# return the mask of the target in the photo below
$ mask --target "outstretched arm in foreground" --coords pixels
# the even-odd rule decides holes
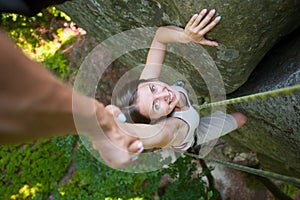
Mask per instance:
[[[82,131],[91,138],[95,148],[99,151],[104,160],[112,167],[119,168],[128,164],[132,156],[135,156],[138,149],[139,143],[138,139],[124,134],[117,124],[112,114],[105,109],[104,105],[94,99],[87,97],[76,92],[55,77],[40,64],[29,60],[9,39],[4,32],[0,31],[0,113],[0,144],[12,144],[40,138],[46,138],[68,134],[76,134],[76,128],[73,118],[73,114],[85,124]],[[99,131],[99,124],[92,123],[94,118],[98,121],[102,131]],[[72,105],[72,97],[76,98]]]

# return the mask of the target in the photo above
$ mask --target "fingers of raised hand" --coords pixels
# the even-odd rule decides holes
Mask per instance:
[[[212,19],[214,16],[216,11],[213,9],[208,12],[207,9],[203,9],[199,14],[196,14],[192,16],[185,29],[185,33],[189,36],[190,36],[192,40],[196,42],[202,42],[200,41],[204,40],[204,35],[216,26],[216,24],[220,21],[221,17],[220,16],[216,18],[213,21]]]
[[[207,13],[207,9],[203,9],[199,14],[193,15],[196,17],[192,25],[193,28],[195,28],[199,27],[200,24],[204,24],[202,23],[203,19],[207,21],[207,17],[204,18],[204,17]]]
[[[202,10],[199,14],[197,18],[194,22],[193,27],[196,29],[194,30],[198,32],[202,29],[207,26],[207,25],[211,20],[215,13],[216,12],[215,9],[212,9],[205,17],[205,15],[207,12],[205,8],[204,10]]]
[[[203,36],[212,29],[216,26],[221,19],[221,16],[219,16],[217,17],[203,28],[198,30],[198,34],[203,35]]]
[[[212,46],[218,46],[218,43],[215,41],[208,40],[204,38],[205,39],[202,39],[199,43],[203,45]]]
[[[200,13],[201,14],[194,14],[189,21],[187,25],[187,27],[189,27],[194,28],[198,23],[199,25],[199,23],[206,13],[207,11],[207,9],[203,9]]]

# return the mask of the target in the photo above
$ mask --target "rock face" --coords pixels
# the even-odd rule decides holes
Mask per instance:
[[[142,27],[156,27],[168,24],[174,24],[180,26],[184,26],[192,14],[199,12],[201,8],[216,9],[217,15],[221,15],[222,19],[218,26],[208,34],[207,38],[216,40],[221,44],[217,47],[204,47],[205,51],[201,50],[201,46],[193,46],[196,50],[200,48],[200,53],[212,58],[222,77],[227,94],[233,93],[231,97],[268,90],[295,84],[299,84],[300,58],[299,52],[300,44],[298,30],[288,37],[296,38],[289,41],[285,38],[283,45],[272,51],[269,50],[285,36],[295,31],[300,24],[300,0],[264,0],[242,1],[238,0],[224,1],[212,0],[208,1],[182,0],[163,0],[159,1],[147,0],[117,0],[113,1],[95,0],[88,0],[84,1],[74,0],[63,4],[59,8],[67,13],[79,26],[83,28],[93,37],[100,42],[114,35],[130,29]],[[282,97],[231,106],[230,110],[238,110],[243,112],[247,115],[249,120],[246,126],[228,136],[228,141],[258,153],[262,166],[271,170],[285,174],[300,177],[300,155],[298,151],[300,147],[300,106],[299,96]],[[166,57],[166,64],[175,68],[189,80],[198,95],[207,94],[207,86],[193,66],[182,57],[173,54]],[[133,53],[120,59],[123,64],[134,66],[145,62],[146,51],[139,53]],[[242,87],[256,67],[257,69],[247,83]],[[269,52],[263,62],[259,64],[268,51]]]
[[[247,1],[233,0],[229,1],[177,0],[164,0],[160,1],[140,0],[120,0],[112,1],[100,0],[94,1],[90,0],[84,1],[75,0],[67,2],[58,8],[66,12],[79,26],[83,28],[100,42],[111,36],[127,30],[142,27],[149,27],[173,24],[180,26],[184,26],[192,15],[199,12],[202,8],[217,9],[217,15],[222,15],[222,21],[207,37],[218,41],[221,45],[217,48],[205,47],[209,54],[214,60],[223,78],[227,94],[231,93],[246,81],[250,74],[269,49],[283,36],[294,30],[300,24],[300,5],[299,1],[291,0],[259,0]],[[207,88],[197,72],[181,58],[175,58],[171,56],[166,61],[166,65],[175,67],[178,71],[184,74],[189,80],[193,80],[193,86],[199,92],[205,92]],[[136,67],[136,63],[145,63],[145,56],[137,56],[131,56],[129,60],[123,61]]]
[[[255,101],[247,103],[236,104],[231,107],[232,110],[239,110],[246,113],[249,118],[247,125],[234,133],[229,135],[227,139],[234,143],[234,141],[243,146],[257,153],[260,161],[264,167],[278,173],[287,174],[292,176],[299,177],[300,171],[300,156],[299,152],[300,144],[300,93],[289,96],[284,96]],[[271,49],[263,60],[256,68],[245,85],[241,87],[230,96],[241,96],[275,89],[300,84],[300,27],[294,33],[286,37]]]

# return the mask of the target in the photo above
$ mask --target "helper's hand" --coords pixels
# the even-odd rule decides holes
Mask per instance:
[[[187,24],[184,30],[184,32],[190,41],[193,41],[199,43],[203,45],[213,46],[217,46],[219,44],[215,41],[208,40],[203,36],[212,29],[217,25],[221,18],[221,16],[216,17],[213,21],[212,19],[215,13],[215,9],[211,10],[207,15],[207,9],[204,9],[198,14],[193,15]]]
[[[125,118],[121,112],[120,109],[115,106],[110,105],[105,108],[105,115],[103,115],[103,110],[99,113],[100,117],[99,123],[105,134],[106,138],[97,137],[97,136],[91,138],[93,143],[93,147],[98,150],[102,158],[110,167],[115,168],[123,168],[131,164],[136,158],[136,156],[140,154],[143,150],[143,145],[141,141],[137,137],[131,136],[125,132],[127,132],[124,127],[120,128],[120,124],[124,122]]]

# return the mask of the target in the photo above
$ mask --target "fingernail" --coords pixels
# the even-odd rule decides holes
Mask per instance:
[[[207,11],[207,9],[204,9],[200,12],[206,13]]]
[[[220,16],[219,15],[216,19],[219,21],[220,21],[222,17]]]
[[[212,9],[210,12],[214,14],[216,11],[215,9]]]
[[[134,161],[138,159],[138,156],[135,156],[130,159],[133,161]]]
[[[140,153],[144,150],[143,143],[141,141],[138,145],[138,153]]]
[[[117,117],[120,122],[126,122],[126,116],[122,113],[117,116],[119,117]]]
[[[192,16],[197,17],[198,17],[198,14],[195,14]]]
[[[214,46],[218,46],[218,42],[217,44],[216,42]]]

